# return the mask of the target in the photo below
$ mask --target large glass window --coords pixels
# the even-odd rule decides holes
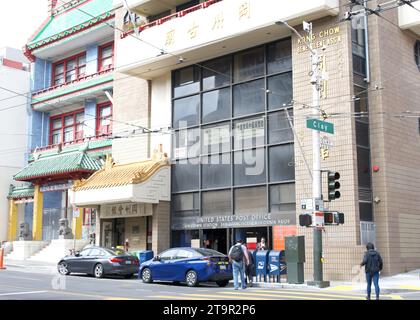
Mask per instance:
[[[286,111],[282,111],[269,114],[268,119],[268,125],[269,135],[268,133],[269,140],[269,144],[281,143],[288,142],[294,142],[294,137],[290,122],[292,122],[293,116],[293,110],[287,110],[289,117],[288,119]]]
[[[233,105],[233,112],[235,117],[240,116],[256,113],[264,111],[265,107],[265,83],[264,79],[256,80],[255,81],[249,82],[234,86],[233,91],[234,98]]]
[[[186,194],[181,194],[173,196],[174,216],[178,218],[198,216],[199,214],[199,193],[188,193]]]
[[[414,53],[415,61],[419,70],[420,70],[420,40],[417,40],[414,47]]]
[[[278,181],[283,181],[294,180],[295,176],[294,157],[294,144],[287,144],[269,148],[269,157],[270,179],[271,182]]]
[[[274,185],[270,186],[270,212],[286,212],[295,211],[296,204],[295,193],[295,184],[282,184],[280,185]]]
[[[202,123],[206,123],[226,119],[231,117],[231,109],[230,88],[226,88],[224,89],[216,90],[204,93],[203,95],[202,112]]]
[[[235,200],[235,214],[239,215],[244,214],[250,214],[267,213],[267,195],[266,186],[262,187],[240,188],[235,190],[234,198]]]
[[[226,56],[228,57],[224,57],[217,59],[213,60],[203,64],[203,90],[208,90],[224,86],[229,85],[231,81],[231,56]]]
[[[112,105],[109,103],[105,103],[103,104],[99,104],[97,108],[98,109],[97,124],[97,134],[98,136],[105,135],[110,135],[112,132]]]
[[[195,211],[196,197],[200,200],[198,216],[232,215],[234,207],[236,214],[291,211],[295,211],[294,186],[295,169],[294,162],[294,136],[291,126],[294,108],[290,105],[293,95],[291,40],[287,39],[199,63],[196,65],[172,71],[172,125],[175,130],[173,136],[172,189],[174,201],[184,201],[189,205],[185,212]],[[175,216],[179,216],[179,205],[175,205],[172,210]],[[286,114],[286,109],[290,116],[290,122]]]
[[[263,148],[234,152],[234,185],[246,185],[251,184],[266,183],[265,164],[265,149]]]
[[[358,176],[359,188],[366,188],[370,189],[371,187],[370,161],[370,150],[366,148],[361,147],[357,147],[357,152],[358,172]]]
[[[292,77],[292,72],[286,73],[271,77],[268,80],[268,105],[269,109],[283,108],[290,105],[293,97],[292,82],[293,84]]]
[[[197,190],[199,186],[199,158],[189,159],[176,161],[173,166],[172,175],[172,190],[176,192],[176,191],[180,191]]]
[[[198,66],[192,66],[185,68],[181,69],[174,72],[174,86],[173,91],[174,97],[178,97],[187,95],[195,93],[200,90],[200,72]]]
[[[174,101],[173,119],[174,127],[177,128],[182,128],[192,126],[198,124],[198,116],[200,101],[199,95],[195,95],[187,98],[179,99]]]
[[[292,61],[291,48],[291,44],[290,40],[284,40],[268,45],[267,48],[267,70],[268,74],[283,72],[292,70]]]
[[[264,47],[259,47],[257,48],[251,49],[234,55],[234,82],[240,82],[256,78],[264,75]]]
[[[231,215],[231,194],[230,190],[222,190],[220,191],[211,191],[202,193],[202,216],[215,215]]]
[[[208,156],[203,156],[201,160],[202,166],[202,188],[204,189],[208,188],[227,187],[231,185],[231,160],[230,153],[226,153],[224,154]]]

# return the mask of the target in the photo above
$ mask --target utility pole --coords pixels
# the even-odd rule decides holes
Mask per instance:
[[[329,282],[323,280],[322,253],[322,230],[316,226],[316,208],[315,203],[322,200],[321,174],[320,147],[320,131],[316,130],[312,130],[312,153],[313,151],[312,194],[313,210],[312,214],[313,230],[313,263],[314,272],[313,281],[309,281],[307,285],[323,288],[329,286]],[[303,29],[308,33],[309,39],[307,44],[305,39],[300,35],[298,31],[285,22],[280,21],[275,23],[279,25],[284,25],[294,32],[308,49],[310,53],[311,73],[310,72],[312,89],[312,119],[318,119],[321,117],[320,106],[321,76],[319,67],[321,60],[321,58],[316,49],[313,48],[313,32],[312,23],[303,22]]]

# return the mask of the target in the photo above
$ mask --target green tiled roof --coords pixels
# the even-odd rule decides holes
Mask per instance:
[[[93,172],[99,170],[101,167],[101,163],[94,159],[82,151],[72,151],[70,152],[62,152],[55,155],[40,155],[37,160],[35,156],[35,161],[29,164],[14,176],[14,179],[18,181],[30,181],[38,178],[52,176],[62,174],[82,171],[87,172]]]
[[[9,199],[13,199],[30,198],[34,196],[34,187],[31,185],[27,185],[23,186],[11,186],[9,193],[7,197]]]
[[[31,50],[43,42],[48,42],[56,40],[79,30],[81,25],[85,25],[92,20],[97,20],[101,18],[106,18],[109,16],[113,6],[113,0],[91,0],[93,1],[88,1],[74,8],[70,8],[64,12],[51,17],[49,21],[45,25],[32,39],[29,43],[28,46]]]

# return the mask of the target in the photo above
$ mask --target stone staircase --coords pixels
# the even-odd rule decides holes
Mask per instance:
[[[90,242],[87,240],[78,240],[74,241],[73,239],[60,239],[56,240],[52,240],[50,244],[26,260],[30,261],[47,262],[54,263],[58,263],[60,259],[65,256],[70,254],[70,249],[74,249],[74,245],[76,251],[80,251],[84,247]]]
[[[11,251],[5,257],[5,259],[12,260],[25,260],[40,251],[47,246],[48,246],[49,242],[50,241],[13,241],[13,243]]]

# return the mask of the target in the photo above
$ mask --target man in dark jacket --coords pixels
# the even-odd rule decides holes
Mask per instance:
[[[379,284],[379,273],[383,267],[383,261],[381,256],[374,248],[374,246],[371,242],[366,245],[367,252],[366,250],[361,266],[365,266],[366,279],[367,283],[367,295],[366,299],[370,301],[372,279],[375,287],[376,299],[379,300],[379,295],[380,291]]]

